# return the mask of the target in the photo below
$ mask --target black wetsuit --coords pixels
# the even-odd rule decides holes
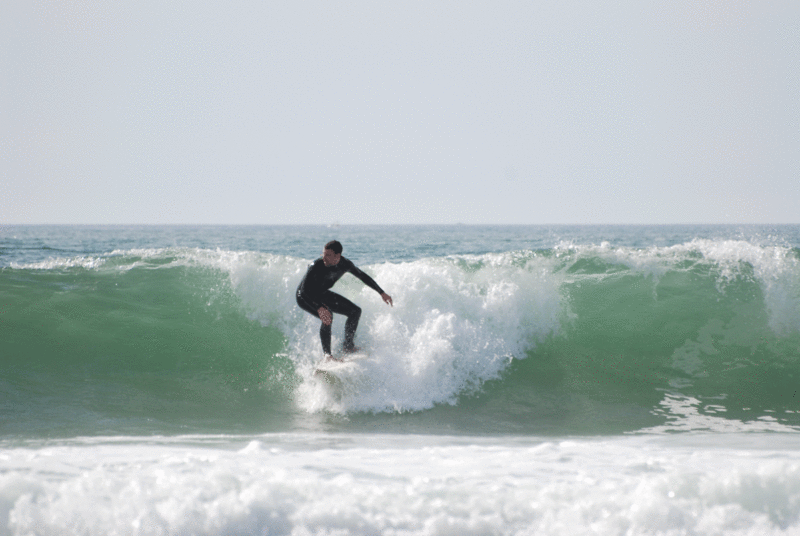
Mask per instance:
[[[356,305],[344,297],[329,290],[347,271],[358,278],[365,284],[380,294],[385,293],[376,282],[368,275],[355,266],[351,261],[342,256],[336,266],[326,267],[321,257],[311,264],[297,289],[296,296],[298,305],[303,309],[319,319],[318,309],[323,306],[327,307],[331,312],[347,316],[345,327],[345,338],[343,346],[345,351],[352,351],[354,347],[354,338],[362,310]],[[331,325],[327,325],[323,322],[320,329],[320,337],[324,353],[331,355]]]

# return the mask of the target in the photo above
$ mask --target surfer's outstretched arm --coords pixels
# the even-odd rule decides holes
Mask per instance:
[[[383,290],[372,277],[367,274],[354,265],[351,261],[347,260],[346,261],[347,270],[353,275],[359,279],[365,284],[380,294],[383,301],[393,307],[393,301],[390,295],[384,292]]]

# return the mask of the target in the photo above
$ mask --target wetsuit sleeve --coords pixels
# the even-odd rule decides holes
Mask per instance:
[[[380,294],[384,293],[380,286],[376,283],[374,279],[364,272],[355,266],[352,262],[348,260],[349,265],[347,270],[353,275],[359,279],[365,284]]]

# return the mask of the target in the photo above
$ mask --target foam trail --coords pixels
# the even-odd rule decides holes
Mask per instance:
[[[298,356],[299,370],[305,380],[300,389],[300,404],[309,411],[324,409],[336,412],[361,411],[419,411],[442,403],[455,404],[459,395],[475,391],[487,380],[497,378],[512,359],[521,358],[541,338],[557,330],[562,306],[556,279],[548,277],[550,261],[529,255],[521,268],[516,254],[463,258],[428,259],[407,263],[378,265],[367,268],[394,297],[395,307],[387,308],[373,292],[356,281],[342,280],[338,289],[364,308],[358,342],[370,354],[370,360],[363,362],[361,381],[351,389],[332,394],[325,384],[311,378],[311,364],[318,353],[317,322],[309,316],[290,341],[291,352]],[[341,330],[341,323],[334,322],[334,331]]]

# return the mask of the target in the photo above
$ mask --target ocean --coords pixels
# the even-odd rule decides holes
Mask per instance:
[[[800,225],[704,226],[0,226],[0,535],[578,535],[583,534],[738,535],[800,534]],[[363,308],[356,342],[370,356],[334,384],[313,373],[321,357],[319,322],[296,306],[294,292],[307,267],[331,238],[343,242],[345,255],[374,278],[394,299],[393,308],[349,274],[333,288]],[[343,320],[333,319],[334,346],[342,344]]]

